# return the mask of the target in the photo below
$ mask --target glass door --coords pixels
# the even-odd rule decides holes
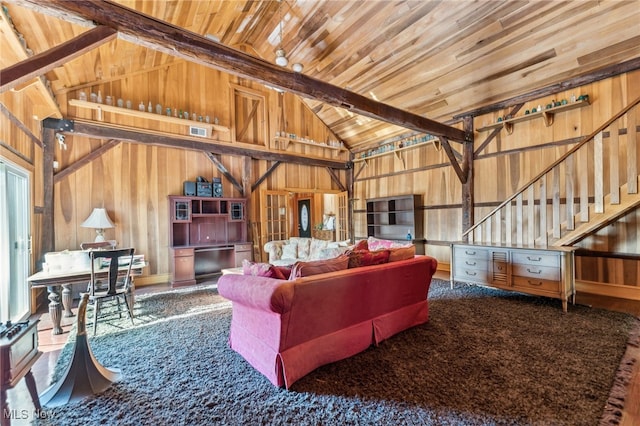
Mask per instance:
[[[22,169],[0,158],[0,321],[5,322],[9,320],[16,322],[25,318],[29,315],[29,289],[26,281],[29,273],[30,245],[29,236],[29,185],[28,174]]]

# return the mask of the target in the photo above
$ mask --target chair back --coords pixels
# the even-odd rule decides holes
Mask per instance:
[[[130,276],[135,248],[123,248],[125,249],[93,251],[89,252],[91,263],[91,280],[89,284],[89,292],[91,296],[95,295],[97,284],[103,277],[98,277],[105,272],[102,266],[102,259],[109,259],[107,278],[108,287],[107,292],[108,296],[118,294],[117,285],[119,275],[123,278],[124,290],[130,285]],[[99,267],[96,264],[96,260],[100,260]]]

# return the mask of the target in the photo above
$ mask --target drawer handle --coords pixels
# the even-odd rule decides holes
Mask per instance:
[[[465,264],[471,266],[476,266],[477,262],[473,262],[465,261]]]
[[[478,274],[475,272],[466,271],[464,272],[468,275],[474,276]]]
[[[528,283],[531,285],[536,286],[540,286],[544,283],[541,281],[537,282],[533,282],[529,280],[528,279]]]
[[[542,258],[540,257],[535,257],[527,256],[527,258],[529,261],[533,261],[538,262],[542,260]]]
[[[465,254],[470,255],[475,255],[476,253],[475,251],[471,251],[465,250]]]
[[[541,274],[542,271],[540,270],[534,271],[536,270],[531,270],[528,268],[527,267],[527,272],[534,274]]]

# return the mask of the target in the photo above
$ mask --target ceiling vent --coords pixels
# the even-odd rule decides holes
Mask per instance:
[[[194,126],[190,125],[192,126],[189,126],[189,135],[192,136],[203,137],[207,137],[207,129],[205,128]]]

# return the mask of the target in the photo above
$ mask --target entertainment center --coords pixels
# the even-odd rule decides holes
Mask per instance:
[[[170,216],[170,227],[171,283],[173,287],[196,284],[196,278],[218,273],[223,269],[241,266],[244,259],[252,260],[252,244],[247,239],[246,200],[241,198],[193,197],[188,196],[169,196]]]

